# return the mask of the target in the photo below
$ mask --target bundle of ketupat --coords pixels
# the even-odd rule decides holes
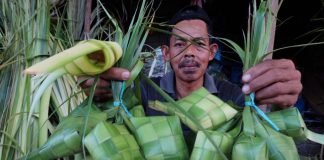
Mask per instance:
[[[318,143],[323,144],[324,135],[317,134],[307,129],[297,108],[292,107],[284,110],[268,113],[269,119],[279,126],[279,130],[277,130],[259,115],[259,113],[250,106],[246,106],[242,111],[239,109],[237,114],[232,118],[228,120],[221,116],[215,119],[225,122],[215,128],[208,129],[208,134],[217,145],[221,151],[215,149],[210,140],[206,138],[206,134],[199,130],[198,130],[194,145],[190,157],[191,160],[198,159],[224,159],[221,154],[225,155],[227,159],[253,159],[257,160],[264,159],[281,160],[300,159],[296,147],[296,143],[304,141],[308,139]],[[183,124],[188,124],[188,116],[187,116],[179,111],[175,112],[176,109],[169,102],[152,101],[150,104],[152,108],[186,118],[180,118]],[[180,106],[184,104],[180,100],[175,102]],[[215,108],[224,106],[223,105],[212,104]],[[198,128],[195,124],[189,122],[189,124],[194,126],[193,129]],[[187,112],[195,117],[194,112]],[[215,112],[223,113],[220,109]],[[205,99],[200,101],[209,101]],[[189,96],[196,95],[194,93]]]
[[[286,132],[281,122],[284,121],[287,127],[289,123],[285,116],[278,116],[274,113],[269,115],[270,119],[277,117],[278,121],[273,120],[281,129],[282,133],[275,130],[265,121],[258,114],[255,110],[251,110],[249,105],[245,107],[243,112],[222,101],[202,88],[185,98],[174,103],[169,102],[165,104],[156,100],[154,108],[176,116],[161,116],[149,117],[145,116],[142,106],[138,104],[127,103],[125,97],[124,92],[130,84],[123,82],[114,82],[114,102],[112,102],[106,111],[102,111],[89,101],[82,103],[82,105],[89,104],[84,109],[85,117],[78,117],[78,127],[74,126],[75,121],[73,111],[66,119],[68,120],[61,122],[44,146],[29,154],[37,159],[51,159],[68,156],[72,156],[76,153],[90,153],[91,158],[96,159],[144,159],[193,159],[299,159],[294,140],[290,137],[295,137],[295,128],[292,132],[289,126]],[[82,59],[87,61],[86,63],[95,65],[100,68],[104,66],[102,71],[84,71],[80,62],[75,62],[71,60],[50,71],[55,73],[56,68],[59,74],[66,73],[75,73],[78,75],[85,73],[98,74],[112,66],[117,62],[118,58],[114,52],[119,50],[109,49],[102,49],[105,47],[98,47],[100,51],[96,50],[87,50]],[[188,153],[188,146],[186,146],[180,124],[180,120],[194,131],[198,132],[192,153]],[[97,40],[91,40],[77,44],[92,46],[94,44],[107,45],[118,48],[118,45],[108,45],[113,42],[97,42]],[[88,54],[99,54],[110,54],[103,57],[109,57],[104,61],[99,61],[89,58]],[[247,66],[255,65],[262,58],[256,59],[240,57],[250,61]],[[297,126],[296,129],[299,137],[302,135],[300,130],[306,129],[303,125]],[[95,121],[98,117],[94,116],[90,116],[93,111],[105,118]],[[262,2],[263,11],[267,11],[266,7],[269,3]],[[136,77],[139,71],[135,69],[132,75]],[[71,72],[71,66],[76,67],[75,72]],[[130,64],[139,64],[137,59]],[[124,60],[124,65],[129,65],[128,60]],[[306,137],[310,138],[309,132],[305,132]],[[237,45],[233,48],[243,51]],[[81,109],[80,105],[75,111],[76,112]],[[65,134],[65,130],[69,130],[69,134]],[[267,49],[260,47],[263,52]],[[142,37],[135,34],[134,37]],[[123,43],[129,44],[127,40]],[[129,51],[133,51],[132,47]],[[171,107],[175,105],[179,107]],[[285,114],[283,110],[281,114]],[[299,121],[301,125],[303,121]],[[136,68],[136,65],[131,67]],[[233,44],[230,40],[229,43]]]
[[[146,159],[188,159],[189,155],[182,131],[179,118],[176,116],[163,116],[145,117],[142,106],[134,104],[139,101],[130,94],[129,89],[125,89],[126,83],[114,82],[118,88],[113,89],[118,96],[110,107],[103,108],[108,110],[102,111],[92,103],[90,94],[90,98],[79,106],[60,123],[44,145],[38,149],[22,158],[35,159],[53,159],[61,157],[70,156],[82,152],[89,152],[92,158],[97,159],[107,158],[116,159],[122,159],[126,157],[132,159],[141,159],[143,156]],[[205,109],[203,104],[209,103],[209,107],[206,112],[199,117],[208,115],[208,111],[214,115],[222,115],[225,119],[219,122],[215,119],[211,119],[209,124],[215,124],[218,126],[234,116],[237,111],[221,101],[216,97],[210,95],[207,91],[203,89],[191,96],[199,96],[196,98],[198,105],[190,108],[196,107],[202,111]],[[73,66],[68,63],[76,63],[72,60],[66,62],[62,65],[56,65],[56,68],[49,65],[49,70],[42,70],[41,73],[52,72],[49,75],[59,72],[61,75],[69,72],[62,67],[67,66]],[[92,50],[82,55],[85,56],[95,53],[115,55],[112,49],[107,52],[93,51]],[[92,46],[94,41],[99,42],[99,44],[111,44],[104,42],[100,42],[96,40],[88,40],[76,46],[91,43]],[[105,64],[101,64],[89,59],[89,63],[98,64],[101,66],[108,66]],[[116,116],[122,117],[124,121],[115,121]],[[59,56],[52,57],[45,61],[52,61],[51,58],[59,57],[64,53],[58,53]],[[125,99],[124,94],[125,90],[127,95],[132,97]],[[111,63],[111,61],[105,61],[99,63]],[[230,111],[222,111],[223,107]],[[87,151],[84,151],[82,146],[86,147]],[[112,150],[120,154],[113,154]],[[200,127],[192,125],[195,128],[204,128]],[[179,103],[184,104],[185,99]],[[214,107],[215,103],[220,108]],[[211,118],[220,116],[208,116]],[[104,67],[103,71],[109,69]],[[183,119],[189,121],[188,117]],[[209,127],[215,128],[215,126],[206,126]],[[35,64],[32,68],[39,65]],[[131,106],[124,105],[135,105],[135,107]],[[30,67],[26,70],[30,71]],[[131,108],[131,112],[127,111]],[[125,139],[128,139],[126,144]],[[82,71],[82,64],[80,66]],[[229,112],[231,114],[226,116]]]

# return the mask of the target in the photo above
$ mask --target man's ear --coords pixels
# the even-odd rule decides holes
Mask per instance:
[[[169,61],[170,60],[169,47],[167,45],[163,45],[161,46],[161,50],[163,54],[163,56],[165,61]]]
[[[216,43],[212,43],[209,47],[210,53],[209,60],[212,60],[215,56],[215,55],[218,50],[218,45]]]

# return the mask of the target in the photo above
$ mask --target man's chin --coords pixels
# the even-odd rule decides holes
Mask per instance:
[[[199,68],[197,67],[185,67],[181,68],[181,69],[184,74],[194,74],[199,71]]]
[[[182,75],[192,76],[196,74],[198,72],[196,71],[189,70],[181,72],[184,74]]]
[[[189,82],[190,81],[196,81],[198,78],[198,74],[197,76],[196,72],[192,72],[188,71],[187,72],[183,72],[181,75],[177,75],[183,77],[180,79],[182,79]]]

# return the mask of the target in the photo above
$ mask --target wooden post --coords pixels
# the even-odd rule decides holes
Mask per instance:
[[[85,10],[84,25],[84,39],[90,39],[90,35],[89,37],[90,33],[91,21],[92,4],[92,0],[87,0],[86,3]]]
[[[275,18],[272,24],[272,28],[271,31],[272,29],[271,33],[268,51],[271,52],[269,51],[273,51],[274,47],[274,43],[276,28],[276,20]],[[272,11],[275,16],[276,18],[277,16],[279,6],[278,1],[279,0],[272,0]],[[272,54],[270,54],[264,59],[272,59]]]
[[[274,43],[276,27],[276,19],[274,19],[273,23],[272,23],[270,39],[268,50],[268,52],[269,52],[273,51],[274,47]],[[279,6],[278,4],[278,0],[272,0],[272,11],[275,16],[276,18],[277,16]],[[268,109],[267,105],[260,105],[259,107],[262,111],[267,112],[267,111],[269,108]],[[272,59],[273,54],[270,54],[266,56],[265,59]]]

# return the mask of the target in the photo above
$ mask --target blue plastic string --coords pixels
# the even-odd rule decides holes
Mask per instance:
[[[250,93],[250,100],[252,101],[249,101],[245,102],[246,107],[247,106],[250,106],[265,120],[269,123],[271,127],[277,131],[281,130],[277,127],[277,125],[273,123],[271,119],[260,109],[259,108],[254,102],[255,93],[254,95],[254,93]]]
[[[122,85],[118,99],[118,101],[114,101],[113,105],[115,106],[113,107],[117,107],[121,106],[123,110],[124,110],[128,117],[132,117],[132,115],[128,110],[126,106],[124,105],[123,100],[123,96],[125,89],[125,80],[124,82],[123,80]]]

